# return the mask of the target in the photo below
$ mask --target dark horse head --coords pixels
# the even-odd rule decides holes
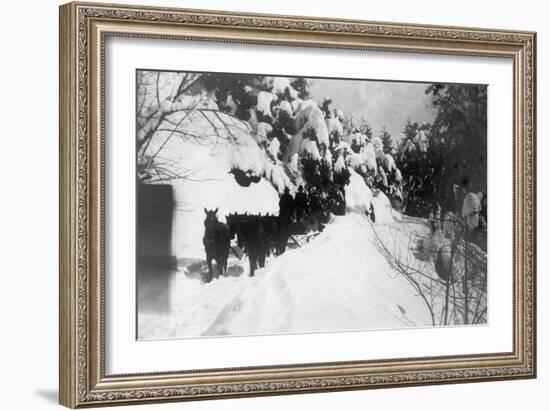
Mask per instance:
[[[242,247],[244,242],[243,231],[251,216],[249,216],[246,214],[241,214],[233,213],[226,216],[226,220],[230,230],[231,238],[237,237],[237,242],[240,247]]]
[[[204,209],[206,216],[204,223],[206,229],[211,228],[215,226],[218,221],[218,215],[217,217],[218,207],[214,210],[209,210],[205,208]]]
[[[213,243],[217,234],[219,222],[218,221],[218,215],[217,217],[218,207],[214,210],[209,210],[204,207],[204,211],[206,215],[204,222],[205,230],[203,241],[206,246]]]
[[[249,275],[253,276],[257,267],[264,268],[266,257],[269,247],[269,240],[266,228],[266,217],[260,215],[238,214],[234,213],[226,216],[226,219],[230,234],[233,239],[236,235],[239,247],[243,248],[249,257],[250,271]]]

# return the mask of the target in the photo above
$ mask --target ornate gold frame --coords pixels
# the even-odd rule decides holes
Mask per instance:
[[[533,378],[536,374],[536,224],[535,103],[536,33],[525,32],[312,18],[84,3],[70,3],[60,7],[60,403],[69,407],[77,407],[175,400],[191,400],[271,394],[280,394],[523,378]],[[402,359],[213,370],[133,375],[105,375],[103,298],[104,288],[104,220],[103,83],[104,41],[109,36],[127,36],[148,38],[199,39],[214,41],[341,48],[499,57],[512,59],[514,66],[514,257],[514,352],[470,356]]]

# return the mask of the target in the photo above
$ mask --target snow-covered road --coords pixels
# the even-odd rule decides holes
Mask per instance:
[[[410,246],[407,235],[412,229],[423,230],[426,225],[416,220],[398,221],[372,226],[367,218],[357,213],[349,213],[344,216],[334,218],[321,234],[300,248],[295,248],[276,258],[271,258],[264,269],[258,270],[255,277],[248,277],[246,260],[231,259],[229,276],[215,278],[211,283],[204,284],[192,270],[204,269],[200,263],[185,264],[173,275],[169,285],[168,311],[158,312],[138,312],[139,339],[180,338],[221,335],[252,335],[282,333],[344,331],[411,327],[431,325],[431,317],[424,303],[407,280],[396,274],[377,247],[374,228],[382,237],[389,227],[400,246]]]

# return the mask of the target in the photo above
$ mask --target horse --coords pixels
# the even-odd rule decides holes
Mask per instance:
[[[278,216],[265,214],[267,215],[260,217],[268,238],[268,247],[273,246],[275,250],[275,255],[279,256],[285,252],[288,241],[291,234],[291,225],[287,216]]]
[[[237,242],[240,247],[244,248],[249,258],[250,269],[249,273],[250,277],[255,275],[255,271],[258,267],[263,268],[265,264],[266,257],[269,251],[270,225],[265,218],[259,215],[237,214],[230,214],[225,218],[229,227],[232,238],[237,237]]]
[[[213,258],[216,262],[218,274],[225,275],[227,271],[227,263],[229,252],[231,236],[229,226],[219,221],[217,216],[218,208],[210,211],[205,208],[204,209],[206,216],[204,223],[205,227],[205,232],[203,238],[203,242],[205,249],[209,275],[207,282],[211,281],[213,276],[212,263]]]

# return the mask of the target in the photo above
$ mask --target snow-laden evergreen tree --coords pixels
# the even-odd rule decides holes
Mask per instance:
[[[391,154],[392,154],[393,148],[393,140],[391,134],[387,131],[385,127],[384,128],[383,126],[382,131],[380,138],[382,142],[383,148],[384,153]]]
[[[240,185],[247,187],[265,177],[280,194],[287,186],[293,193],[300,184],[315,190],[322,196],[330,196],[330,186],[336,186],[341,192],[350,180],[350,168],[360,174],[369,188],[382,190],[392,201],[401,197],[401,174],[387,148],[392,136],[373,137],[372,130],[365,119],[347,115],[340,109],[334,106],[330,95],[319,103],[309,99],[309,85],[307,79],[234,74],[167,74],[157,75],[153,73],[138,87],[149,108],[147,112],[142,113],[143,125],[139,135],[144,142],[156,128],[173,129],[181,136],[185,135],[181,125],[186,124],[185,115],[190,115],[196,124],[203,123],[213,134],[228,135],[234,143],[231,173]],[[254,162],[247,161],[245,153],[253,148],[249,144],[249,140],[238,137],[242,132],[247,133],[247,129],[263,158],[260,163],[255,153],[247,157],[254,158]],[[147,154],[140,156],[140,167],[147,170],[152,163]],[[158,114],[151,108],[156,99],[160,101]],[[143,172],[144,179],[154,174]],[[183,116],[171,114],[182,111]],[[168,116],[168,124],[163,116]],[[184,122],[179,125],[176,120]]]
[[[429,131],[432,125],[425,123],[412,122],[409,118],[403,130],[404,136],[397,149],[397,165],[403,174],[404,208],[404,212],[409,215],[416,216],[423,216],[427,217],[433,208],[433,193],[436,182],[433,180],[435,176],[437,164],[437,156],[434,150],[434,146],[429,144]]]
[[[407,122],[403,131],[404,137],[398,148],[397,163],[404,176],[405,204],[405,212],[410,215],[427,216],[431,214],[458,211],[464,197],[469,192],[486,192],[486,170],[487,164],[486,153],[487,117],[486,119],[487,91],[486,86],[470,85],[443,85],[435,84],[428,87],[426,91],[432,98],[432,104],[438,110],[433,124]],[[443,212],[437,212],[438,207]]]

